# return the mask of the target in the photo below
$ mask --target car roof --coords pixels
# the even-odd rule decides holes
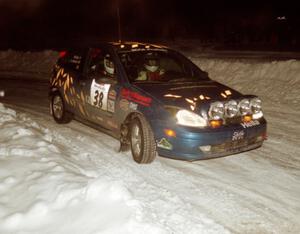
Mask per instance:
[[[73,51],[80,52],[84,52],[88,50],[90,48],[96,48],[100,46],[112,47],[117,53],[122,52],[137,51],[156,50],[165,51],[170,49],[166,46],[149,43],[135,42],[128,41],[116,42],[110,42],[106,41],[106,42],[101,41],[96,43],[95,42],[91,43],[87,42],[88,43],[80,43],[79,45],[75,46],[65,49],[65,50],[70,52]]]
[[[132,50],[152,50],[150,49],[163,50],[163,49],[165,50],[169,48],[166,46],[149,43],[133,42],[126,41],[124,42],[109,42],[109,44],[115,48],[118,52]]]
[[[159,50],[159,49],[163,50],[164,49],[169,49],[167,46],[149,43],[138,42],[130,41],[115,41],[117,42],[111,41],[101,41],[91,40],[93,41],[79,42],[75,43],[69,47],[64,49],[69,50],[78,50],[83,51],[89,48],[96,48],[99,46],[106,46],[113,47],[117,52],[122,51],[135,50],[144,49],[148,50],[155,49]]]

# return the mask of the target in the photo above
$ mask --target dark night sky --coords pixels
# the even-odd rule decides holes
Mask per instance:
[[[262,44],[275,43],[274,45],[286,44],[290,46],[299,45],[299,10],[296,6],[295,1],[260,1],[256,0],[248,1],[230,1],[220,0],[193,1],[185,0],[181,1],[169,0],[119,0],[122,31],[122,38],[132,40],[162,40],[180,38],[191,38],[198,39],[204,42],[218,42],[236,44]],[[104,1],[96,0],[75,1],[61,0],[0,0],[0,23],[1,37],[0,46],[32,47],[36,46],[45,47],[67,43],[72,40],[92,38],[107,39],[117,39],[117,19],[116,14],[117,0]],[[285,16],[287,20],[277,20],[277,16]]]

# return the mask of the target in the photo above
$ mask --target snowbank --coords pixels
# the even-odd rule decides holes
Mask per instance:
[[[246,59],[244,58],[236,59],[205,57],[198,57],[194,50],[185,53],[197,65],[208,72],[211,78],[234,88],[246,94],[255,94],[267,101],[276,105],[276,103],[288,103],[299,109],[300,97],[299,93],[300,87],[300,60],[281,60],[281,61],[261,59]],[[18,76],[43,79],[49,79],[50,74],[52,67],[58,56],[58,52],[52,51],[30,52],[20,52],[10,50],[0,52],[0,74],[5,74],[13,76]],[[202,53],[200,51],[198,55]]]
[[[35,78],[48,79],[53,65],[56,61],[58,57],[58,52],[48,50],[39,52],[25,52],[19,51],[9,50],[7,51],[0,51],[0,74],[6,74],[12,76]]]
[[[41,126],[24,115],[18,115],[15,111],[5,108],[0,102],[0,233],[121,233],[158,233],[159,229],[154,224],[150,225],[141,221],[140,214],[141,205],[133,198],[131,193],[121,181],[116,181],[105,175],[82,171],[73,161],[69,151],[53,141],[53,132]]]
[[[300,110],[300,97],[299,93],[300,87],[300,60],[274,61],[264,61],[240,59],[224,59],[202,58],[196,58],[190,57],[199,67],[208,72],[211,78],[238,90],[245,94],[254,94],[259,96],[269,103],[276,105],[279,103],[289,104]]]

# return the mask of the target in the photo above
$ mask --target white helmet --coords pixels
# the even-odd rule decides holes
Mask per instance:
[[[110,75],[114,75],[115,71],[114,64],[112,60],[111,59],[109,54],[107,54],[104,58],[104,67],[106,72]]]
[[[145,56],[145,61],[144,65],[147,70],[151,72],[156,72],[158,70],[159,66],[159,62],[158,58],[151,53],[150,53]]]

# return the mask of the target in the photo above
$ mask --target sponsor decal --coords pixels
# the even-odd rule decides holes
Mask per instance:
[[[129,109],[129,101],[126,99],[121,99],[119,103],[120,109],[122,109],[124,111],[128,111]]]
[[[112,100],[115,100],[116,98],[116,91],[115,90],[111,90],[110,92],[109,90],[108,98]]]
[[[157,143],[157,147],[169,150],[172,150],[173,148],[172,144],[165,138],[163,138],[158,142]]]
[[[244,127],[242,128],[247,128],[255,126],[260,125],[260,122],[257,120],[252,120],[252,121],[244,123],[242,123],[240,124]]]
[[[52,77],[51,84],[54,86],[58,86],[63,87],[64,85],[64,90],[69,89],[70,84],[73,84],[73,79],[69,74],[65,72],[63,68],[59,68],[55,77]]]
[[[109,98],[107,105],[107,110],[110,112],[114,113],[115,111],[115,101],[114,100],[110,100]]]
[[[235,131],[232,136],[232,141],[240,140],[244,139],[245,133],[242,129],[241,131]]]
[[[147,97],[140,94],[136,92],[134,92],[128,89],[122,89],[121,92],[121,97],[131,101],[135,102],[144,106],[149,106],[151,104],[152,100],[150,97]]]
[[[138,104],[136,103],[130,102],[129,104],[129,108],[132,110],[137,110]]]

